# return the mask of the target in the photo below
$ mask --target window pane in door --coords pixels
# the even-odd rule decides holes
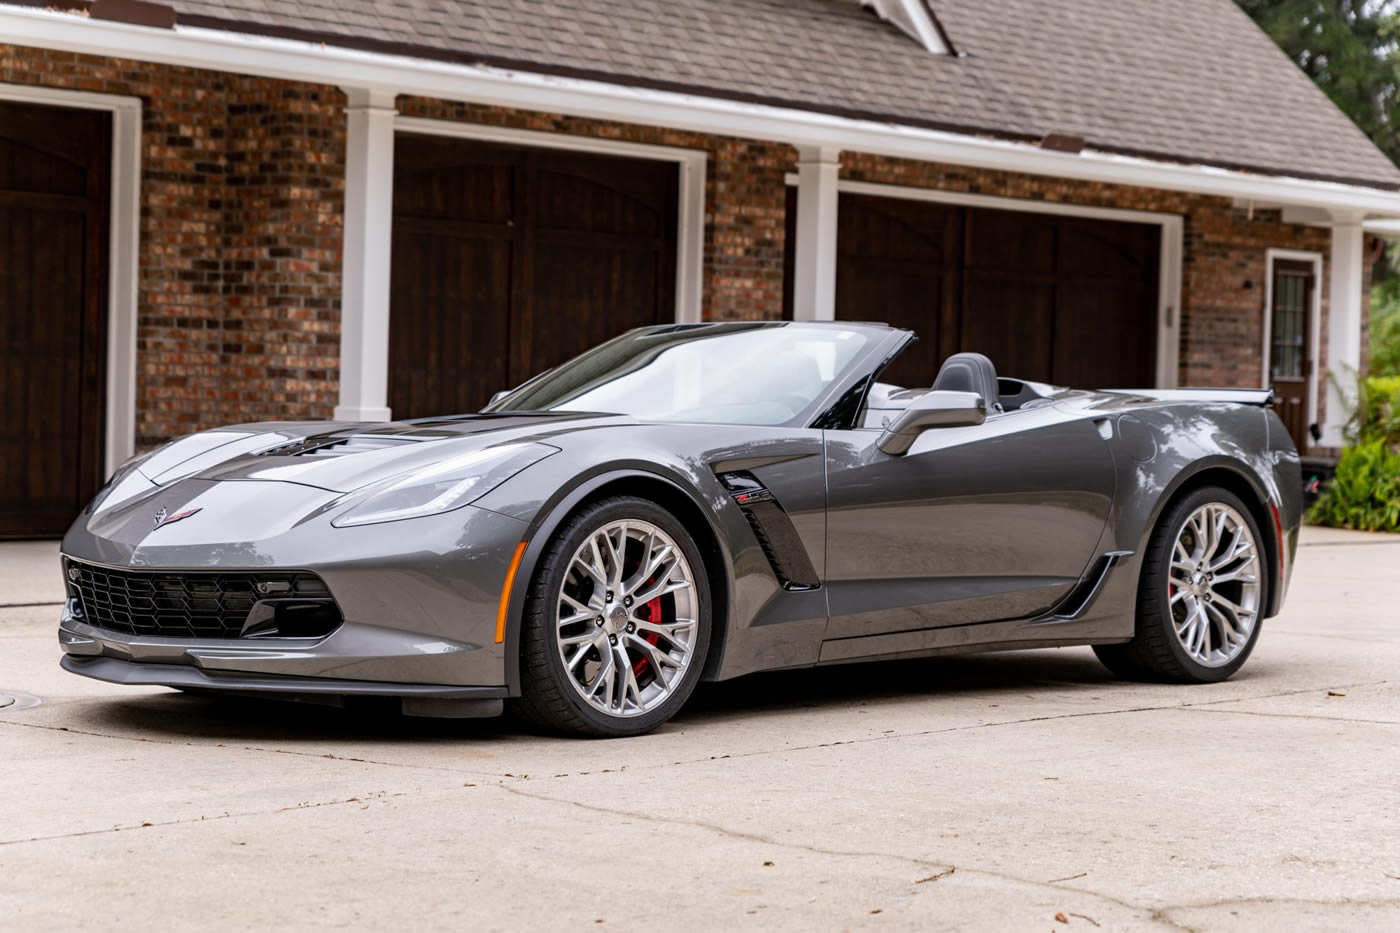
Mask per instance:
[[[1276,379],[1303,379],[1305,374],[1305,332],[1308,277],[1304,275],[1281,273],[1276,276],[1271,341],[1271,378]]]

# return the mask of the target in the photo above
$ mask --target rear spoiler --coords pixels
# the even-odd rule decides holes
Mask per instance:
[[[1111,389],[1106,391],[1163,401],[1204,402],[1224,402],[1261,407],[1266,407],[1272,404],[1274,397],[1273,388],[1249,389],[1223,388],[1182,388],[1180,389]]]

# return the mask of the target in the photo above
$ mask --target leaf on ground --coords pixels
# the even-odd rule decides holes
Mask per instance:
[[[942,878],[951,875],[956,871],[955,867],[951,867],[924,878],[918,879],[913,883],[919,884],[936,881]]]
[[[1058,922],[1064,924],[1068,924],[1069,920],[1065,913],[1061,912],[1057,912],[1054,916],[1054,919]]]
[[[766,860],[762,863],[764,867],[772,867],[775,863],[771,860]]]
[[[1345,697],[1346,693],[1342,691],[1329,690],[1327,694],[1330,697]]]
[[[1055,879],[1051,879],[1048,883],[1052,884],[1066,881],[1073,880],[1087,876],[1088,872],[1082,872],[1074,875]]]

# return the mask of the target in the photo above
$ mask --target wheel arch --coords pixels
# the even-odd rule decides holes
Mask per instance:
[[[609,496],[628,495],[650,500],[668,510],[690,533],[700,551],[708,580],[712,624],[710,642],[701,677],[709,680],[720,665],[726,643],[733,584],[729,553],[721,533],[696,495],[680,482],[655,471],[635,466],[615,467],[580,479],[575,485],[561,491],[541,508],[529,529],[526,550],[520,562],[508,605],[504,651],[506,684],[511,697],[520,695],[520,624],[526,598],[544,552],[560,526],[581,509]]]
[[[1264,604],[1266,608],[1263,618],[1272,617],[1278,610],[1277,600],[1281,589],[1279,561],[1283,545],[1277,524],[1271,510],[1272,502],[1264,482],[1244,464],[1222,456],[1201,461],[1192,470],[1181,473],[1159,498],[1143,531],[1142,540],[1144,544],[1169,510],[1178,502],[1197,490],[1209,486],[1217,486],[1233,493],[1244,503],[1260,532],[1268,562]]]

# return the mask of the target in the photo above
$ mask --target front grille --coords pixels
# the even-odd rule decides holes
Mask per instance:
[[[84,623],[130,635],[188,638],[293,637],[322,637],[339,626],[343,618],[324,582],[309,572],[220,572],[198,571],[164,572],[117,570],[65,559],[65,576],[70,596],[76,598]]]

